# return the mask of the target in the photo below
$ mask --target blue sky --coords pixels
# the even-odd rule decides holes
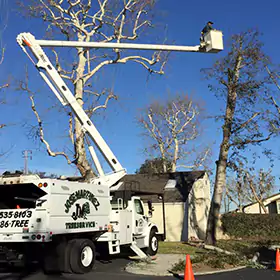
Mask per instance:
[[[176,53],[172,55],[164,76],[158,76],[148,77],[146,71],[137,65],[129,64],[116,67],[112,70],[107,69],[95,80],[98,85],[112,87],[119,96],[119,100],[110,104],[105,116],[96,120],[95,124],[123,166],[132,174],[146,159],[142,152],[144,142],[135,121],[137,110],[155,99],[165,99],[168,91],[173,93],[180,92],[192,93],[197,99],[202,99],[207,106],[208,113],[213,114],[225,106],[207,89],[207,82],[202,80],[200,69],[206,67],[210,67],[216,59],[226,54],[228,38],[233,34],[256,26],[264,33],[265,51],[273,58],[276,63],[280,62],[278,55],[279,38],[278,34],[280,1],[273,0],[261,5],[251,0],[245,1],[237,0],[233,2],[221,0],[212,1],[160,0],[157,7],[158,11],[164,11],[164,17],[160,17],[161,23],[167,26],[168,41],[174,41],[179,45],[197,45],[200,31],[208,20],[213,20],[216,28],[224,31],[225,51],[217,54]],[[47,172],[70,175],[77,174],[75,168],[68,165],[64,158],[50,158],[43,147],[26,136],[30,128],[22,125],[26,123],[36,125],[36,120],[30,108],[30,102],[26,94],[19,91],[10,90],[5,92],[10,102],[6,106],[1,106],[1,122],[10,125],[0,132],[0,146],[2,150],[10,149],[9,156],[1,160],[0,167],[0,172],[8,169],[18,169],[23,168],[22,150],[32,150],[33,156],[28,165],[32,170],[39,169]],[[12,11],[13,6],[12,1],[7,1],[10,9],[7,27],[2,39],[6,49],[5,61],[0,68],[0,76],[2,80],[7,74],[19,78],[24,76],[24,66],[28,65],[30,73],[30,84],[34,90],[40,90],[36,99],[42,118],[46,120],[45,127],[45,135],[55,149],[62,149],[66,142],[67,119],[63,114],[46,110],[51,106],[55,99],[24,54],[16,43],[16,35],[22,32],[31,32],[38,38],[43,37],[44,30],[42,25],[39,21],[32,19],[22,19]],[[208,122],[205,132],[205,140],[214,142],[213,160],[217,159],[221,135],[216,124]],[[275,152],[279,152],[279,146],[275,139],[266,146],[273,148]],[[275,162],[274,175],[280,176],[279,163]],[[260,167],[268,168],[268,163],[262,159]],[[105,73],[106,78],[101,75]]]

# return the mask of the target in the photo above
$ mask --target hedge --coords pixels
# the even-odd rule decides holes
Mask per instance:
[[[280,214],[254,214],[234,213],[230,213],[222,215],[222,227],[225,233],[231,237],[240,238],[248,238],[252,237],[257,238],[255,237],[262,238],[280,238]]]

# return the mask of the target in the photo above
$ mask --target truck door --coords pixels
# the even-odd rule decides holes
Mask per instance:
[[[143,233],[145,220],[143,203],[142,202],[139,197],[136,197],[132,199],[133,207],[133,211],[132,209],[133,215],[133,225],[134,223],[133,229],[133,233],[136,234],[140,235]]]

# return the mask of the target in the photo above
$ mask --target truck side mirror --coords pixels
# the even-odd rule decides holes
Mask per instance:
[[[148,202],[149,215],[152,216],[152,211],[153,213],[154,209],[152,205],[152,201],[150,199]]]

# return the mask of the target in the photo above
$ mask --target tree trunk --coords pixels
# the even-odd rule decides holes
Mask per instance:
[[[77,117],[74,117],[74,128],[75,140],[74,144],[75,156],[76,159],[75,163],[79,171],[83,177],[87,180],[94,177],[93,171],[88,161],[85,146],[85,138],[84,134],[82,130],[82,126]],[[83,95],[84,83],[83,76],[85,67],[86,59],[82,48],[78,48],[78,54],[79,58],[77,70],[77,80],[75,86],[75,97],[82,108],[84,103],[83,100]]]
[[[226,184],[226,172],[227,158],[228,152],[224,151],[221,147],[220,158],[217,162],[216,173],[216,175],[214,189],[213,198],[212,196],[211,204],[208,221],[206,239],[206,243],[209,244],[215,245],[216,241],[216,232],[219,219],[219,216],[221,205],[223,193],[224,188]]]
[[[229,149],[230,140],[233,118],[236,105],[236,99],[237,95],[236,92],[229,92],[228,94],[226,112],[225,123],[223,127],[223,138],[222,143],[220,147],[219,159],[216,163],[216,174],[213,197],[212,196],[211,205],[209,215],[207,228],[206,241],[207,244],[216,245],[216,234],[220,211],[222,199],[222,195],[225,187],[226,187],[226,172],[227,164]]]
[[[163,173],[166,173],[167,171],[167,163],[164,149],[163,144],[159,143],[159,146],[161,154],[163,164],[162,168],[163,166]]]
[[[205,243],[215,245],[217,240],[216,237],[220,211],[222,201],[222,197],[223,191],[226,185],[226,170],[227,166],[228,156],[230,145],[230,139],[232,131],[233,120],[236,108],[237,94],[236,90],[240,75],[240,69],[242,61],[242,56],[243,55],[239,54],[236,59],[233,77],[228,70],[228,89],[226,109],[225,116],[225,122],[223,126],[223,137],[221,147],[220,145],[219,159],[216,163],[217,165],[216,170],[216,174],[213,197],[212,198],[210,210],[207,227],[207,231]]]

